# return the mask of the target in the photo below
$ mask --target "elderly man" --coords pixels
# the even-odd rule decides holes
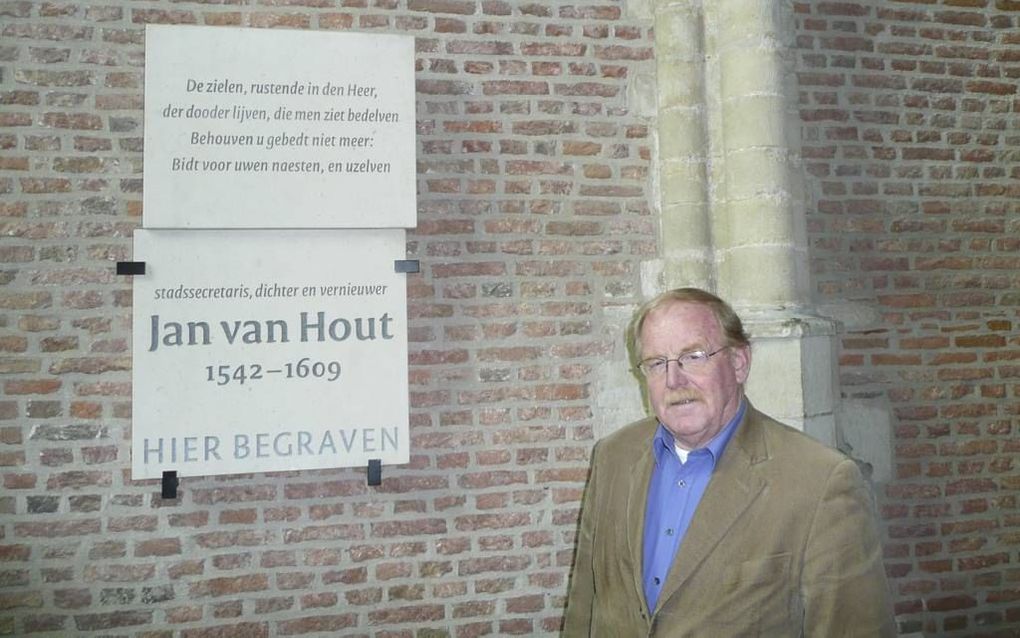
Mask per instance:
[[[621,638],[636,636],[722,638],[751,636],[882,637],[896,635],[868,487],[853,460],[756,411],[742,393],[751,365],[750,343],[739,318],[724,301],[700,289],[686,288],[666,292],[644,305],[634,317],[632,349],[647,385],[648,400],[655,416],[625,427],[596,444],[582,511],[575,564],[567,601],[564,635]]]

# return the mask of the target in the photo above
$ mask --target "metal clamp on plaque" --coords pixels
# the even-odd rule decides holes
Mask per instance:
[[[163,471],[161,482],[161,499],[176,499],[178,496],[179,479],[177,475],[177,471]]]
[[[401,273],[416,273],[420,272],[420,264],[419,260],[394,260],[394,272]]]
[[[367,485],[372,486],[377,486],[381,485],[381,477],[382,465],[380,459],[370,459],[368,463],[367,472]]]
[[[146,270],[146,262],[142,261],[118,261],[116,264],[116,275],[144,275]]]

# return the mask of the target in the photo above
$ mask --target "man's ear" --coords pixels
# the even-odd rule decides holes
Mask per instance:
[[[751,349],[749,346],[735,346],[730,349],[730,356],[734,369],[738,383],[743,385],[748,377],[752,360]]]

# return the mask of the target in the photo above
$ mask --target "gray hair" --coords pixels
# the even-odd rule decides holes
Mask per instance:
[[[750,339],[743,327],[741,320],[729,304],[713,294],[698,288],[688,287],[666,291],[643,304],[635,314],[631,324],[629,340],[632,356],[635,360],[641,356],[641,333],[645,321],[650,313],[669,304],[676,302],[692,303],[708,307],[717,319],[725,338],[727,347],[750,347]]]

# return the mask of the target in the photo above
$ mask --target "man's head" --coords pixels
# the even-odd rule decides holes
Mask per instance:
[[[750,343],[739,318],[725,302],[710,293],[694,288],[681,288],[662,293],[640,308],[632,324],[632,351],[646,378],[649,401],[658,419],[685,450],[700,447],[713,438],[737,412],[743,395],[743,384],[748,376],[751,360]],[[676,361],[681,357],[687,361],[682,368]]]

